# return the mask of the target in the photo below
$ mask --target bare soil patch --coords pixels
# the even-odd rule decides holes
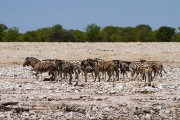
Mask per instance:
[[[123,119],[136,120],[143,119],[147,120],[154,119],[152,120],[167,119],[176,120],[180,119],[180,56],[180,43],[0,43],[0,89],[0,97],[1,103],[6,102],[18,102],[18,106],[7,106],[9,107],[18,108],[20,107],[29,109],[29,112],[22,112],[18,113],[14,111],[6,111],[0,110],[0,119],[73,119],[92,120],[103,119],[116,120]],[[163,77],[157,77],[157,79],[153,81],[154,87],[145,87],[144,82],[139,80],[135,81],[132,81],[128,78],[124,81],[107,82],[103,80],[100,82],[93,82],[93,78],[89,75],[88,82],[84,82],[84,78],[82,75],[80,79],[81,80],[80,85],[75,87],[69,84],[65,80],[59,83],[46,81],[37,81],[31,72],[29,67],[22,68],[22,63],[24,62],[25,58],[30,56],[35,57],[41,60],[46,59],[82,60],[89,58],[101,58],[107,60],[111,60],[116,59],[123,60],[136,61],[141,59],[145,59],[153,61],[162,61],[168,74],[163,74]],[[44,73],[41,79],[48,78],[48,74]]]

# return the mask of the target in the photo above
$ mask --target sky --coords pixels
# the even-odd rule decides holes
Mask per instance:
[[[129,26],[134,27],[140,24],[145,24],[151,26],[153,30],[157,29],[162,26],[167,26],[176,28],[180,26],[180,0],[0,0],[0,24],[3,24],[10,28],[13,27],[18,27],[20,32],[22,33],[33,30],[46,27],[51,27],[54,25],[58,24],[62,25],[64,29],[76,29],[84,31],[88,24],[94,23],[102,28],[109,25],[123,27],[127,27]]]

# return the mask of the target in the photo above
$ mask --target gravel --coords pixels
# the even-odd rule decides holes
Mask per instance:
[[[29,119],[36,120],[34,119],[43,120],[61,119],[78,120],[96,120],[100,119],[115,120],[121,119],[132,120],[159,120],[161,119],[176,120],[180,119],[180,75],[179,73],[180,69],[179,65],[180,59],[178,56],[180,49],[177,44],[159,43],[148,44],[140,43],[121,43],[123,44],[115,43],[104,43],[97,48],[98,43],[91,44],[89,43],[76,44],[70,43],[24,43],[1,43],[1,55],[2,59],[0,61],[0,97],[1,103],[6,102],[19,102],[19,104],[14,106],[15,105],[7,106],[15,108],[18,107],[28,108],[30,112],[23,112],[17,113],[13,111],[4,111],[0,109],[0,119],[15,119],[24,120]],[[24,60],[28,56],[33,56],[41,59],[52,58],[59,58],[71,60],[75,59],[78,60],[85,59],[89,57],[97,57],[110,59],[120,59],[125,58],[122,60],[137,60],[142,57],[148,58],[153,61],[153,56],[157,60],[163,61],[167,74],[163,74],[163,77],[157,77],[153,82],[153,87],[144,86],[144,81],[131,81],[127,78],[123,81],[107,82],[103,80],[100,82],[94,82],[91,76],[88,77],[88,82],[84,82],[84,77],[80,75],[80,80],[79,85],[75,87],[72,85],[68,84],[68,80],[64,80],[58,83],[59,82],[42,81],[46,78],[50,78],[47,73],[43,73],[42,77],[37,81],[30,67],[23,67],[22,64]],[[132,46],[135,49],[132,53]],[[52,51],[48,52],[51,47]],[[75,53],[75,57],[71,55]],[[75,84],[75,80],[73,80],[73,84]],[[54,48],[49,46],[54,45]],[[64,49],[67,51],[62,51]],[[15,52],[11,52],[15,50]],[[112,47],[105,47],[110,46]]]

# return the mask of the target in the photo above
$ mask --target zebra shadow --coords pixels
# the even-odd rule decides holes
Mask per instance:
[[[44,78],[43,81],[55,81],[55,80],[48,78]]]

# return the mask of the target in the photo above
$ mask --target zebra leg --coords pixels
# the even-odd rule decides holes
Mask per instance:
[[[140,73],[136,73],[136,75],[134,79],[134,81],[135,81],[139,74]]]
[[[86,83],[87,81],[87,74],[88,73],[84,72],[85,80]]]
[[[67,73],[66,72],[62,75],[64,75],[63,78],[63,79],[67,79]]]
[[[142,79],[144,80],[146,86],[147,83],[146,78],[146,74],[144,72],[142,75]]]
[[[57,71],[54,71],[54,80],[57,81],[58,80],[59,81],[57,78],[58,74]]]
[[[79,77],[80,71],[75,71],[75,75],[76,83],[75,82],[74,86],[77,86],[79,81]]]
[[[123,74],[123,81],[125,79],[124,75],[124,71],[122,74]]]
[[[104,77],[104,72],[102,72],[102,79],[106,79]]]
[[[161,71],[160,69],[161,76],[162,78],[162,71],[167,74],[167,73],[164,68],[162,64],[161,66]]]
[[[72,73],[71,72],[69,73],[70,79],[69,80],[69,84],[72,84]]]
[[[79,76],[77,76],[76,79],[76,84],[75,82],[74,86],[77,86],[79,81]]]
[[[107,73],[108,77],[109,77],[107,81],[109,82],[111,79],[111,75],[112,77],[111,72],[112,71],[108,71]]]
[[[93,72],[95,73],[95,78],[94,83],[96,80],[98,76],[98,80],[100,83],[100,75],[98,71]]]
[[[106,72],[104,71],[102,71],[102,79],[105,80],[106,80]]]
[[[151,81],[152,81],[150,73],[148,73],[148,76],[149,86],[151,86]]]
[[[119,80],[119,71],[116,71],[116,76],[118,82]]]
[[[149,74],[149,72],[147,76],[148,78],[148,86],[151,86],[151,79]]]
[[[147,74],[145,74],[145,82],[148,84],[146,84],[148,87],[149,83],[149,79],[147,78]]]
[[[128,78],[128,75],[127,70],[125,73],[127,78]]]
[[[135,72],[133,70],[131,74],[131,79],[134,80],[133,78],[135,74]]]
[[[96,81],[97,75],[96,73],[95,76],[94,83]]]
[[[52,71],[50,70],[48,74],[50,76],[50,80],[51,82],[54,78],[53,79],[54,76]]]
[[[154,72],[153,70],[153,74],[152,78],[155,78],[156,74],[155,70]]]
[[[36,72],[35,76],[36,74],[36,80],[38,80],[39,76],[39,72]]]
[[[124,81],[125,79],[125,72],[123,71],[122,70],[123,78],[122,80]]]
[[[94,80],[94,75],[92,71],[92,77]]]
[[[114,71],[112,72],[113,80],[114,82],[115,76],[114,78],[115,74],[114,76]]]
[[[98,76],[98,80],[100,83],[100,73]]]
[[[56,81],[57,79],[57,73],[56,71],[54,80]]]
[[[63,78],[62,77],[63,74],[61,70],[60,73],[61,82]]]

